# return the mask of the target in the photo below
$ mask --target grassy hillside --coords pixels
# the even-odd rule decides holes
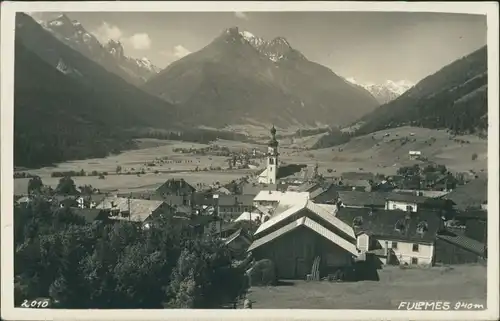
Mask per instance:
[[[488,105],[487,100],[487,82],[488,78],[487,63],[487,48],[484,47],[446,66],[434,74],[429,76],[422,80],[414,87],[395,100],[379,107],[373,112],[361,118],[363,123],[357,131],[357,135],[362,135],[384,129],[405,126],[413,126],[437,129],[447,129],[456,134],[486,134]]]

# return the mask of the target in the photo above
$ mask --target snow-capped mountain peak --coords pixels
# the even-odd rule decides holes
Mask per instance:
[[[397,80],[399,81],[387,80],[379,84],[371,83],[363,83],[359,82],[354,78],[350,77],[345,79],[346,81],[356,85],[364,88],[370,92],[381,104],[384,104],[395,99],[401,95],[409,89],[415,84],[407,80]]]
[[[239,31],[237,27],[233,27],[226,30],[226,35],[233,37],[236,33],[240,36],[243,41],[245,41],[270,60],[276,63],[282,60],[286,60],[292,56],[300,58],[300,57],[304,57],[297,50],[293,49],[287,40],[283,37],[277,37],[269,41],[257,36],[252,33],[248,31]]]
[[[37,20],[44,28],[50,32],[61,41],[75,50],[77,50],[88,58],[100,64],[107,69],[120,75],[125,78],[130,79],[135,83],[142,83],[151,76],[159,72],[159,69],[156,67],[146,58],[137,59],[126,56],[123,45],[120,41],[114,40],[110,40],[104,45],[98,40],[96,36],[86,30],[80,22],[76,20],[72,20],[64,14],[62,14],[54,18],[42,19]]]

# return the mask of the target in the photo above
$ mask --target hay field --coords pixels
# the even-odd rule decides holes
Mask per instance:
[[[207,147],[208,145],[175,141],[167,141],[148,139],[141,140],[141,144],[153,147],[136,150],[127,151],[120,154],[102,158],[81,160],[65,162],[53,167],[47,167],[25,171],[32,174],[39,175],[45,184],[53,187],[57,186],[59,179],[51,177],[51,173],[57,171],[79,171],[83,169],[87,173],[92,171],[105,172],[109,174],[104,180],[94,176],[74,177],[75,184],[79,186],[87,184],[99,189],[104,190],[123,192],[136,191],[154,189],[169,178],[183,178],[194,186],[198,184],[208,185],[218,181],[222,184],[249,174],[249,170],[213,171],[194,171],[197,166],[199,170],[204,168],[215,167],[227,168],[227,157],[205,155],[191,155],[172,152],[176,148],[196,148]],[[29,179],[14,179],[14,189],[16,194],[22,194],[26,193]],[[123,172],[132,172],[144,170],[145,174],[139,175],[116,175],[116,166],[121,166]],[[169,159],[165,162],[152,167],[146,164],[154,160],[165,156]]]
[[[402,269],[398,267],[388,266],[379,271],[380,281],[368,281],[339,283],[323,281],[318,282],[292,281],[288,284],[274,287],[252,287],[248,296],[252,300],[254,309],[367,309],[396,309],[401,301],[448,301],[453,303],[460,301],[477,304],[483,304],[486,308],[486,288],[487,282],[486,267],[481,265],[457,265],[450,268],[436,267],[428,269]]]
[[[419,162],[409,161],[408,152],[412,150],[421,151],[423,156],[427,157],[431,161],[446,165],[450,170],[458,172],[465,172],[472,169],[476,171],[487,170],[487,141],[471,135],[453,137],[445,131],[420,128],[406,126],[377,132],[369,135],[357,137],[345,144],[329,148],[306,151],[296,151],[282,157],[283,161],[291,163],[304,163],[313,164],[318,162],[320,173],[324,173],[328,167],[339,173],[350,171],[355,171],[362,167],[364,171],[387,174],[394,174],[399,167],[411,165]],[[477,160],[472,161],[472,154],[478,154]],[[409,141],[403,145],[401,140],[406,137]],[[456,140],[468,141],[468,143],[457,142]]]

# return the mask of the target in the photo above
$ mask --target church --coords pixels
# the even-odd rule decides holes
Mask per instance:
[[[277,184],[278,172],[279,169],[278,164],[279,160],[278,145],[279,145],[276,139],[276,128],[273,126],[270,131],[271,135],[271,138],[268,144],[267,157],[267,166],[265,170],[260,174],[258,178],[258,182],[262,184]]]

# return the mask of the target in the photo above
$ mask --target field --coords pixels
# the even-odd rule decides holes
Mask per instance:
[[[474,136],[459,136],[453,137],[445,131],[411,127],[401,127],[354,138],[348,143],[330,148],[306,151],[296,151],[282,157],[282,161],[314,164],[318,162],[320,173],[330,168],[337,173],[360,170],[386,174],[394,174],[399,167],[411,165],[419,162],[409,160],[408,154],[410,150],[421,151],[423,156],[434,162],[445,165],[454,172],[466,172],[472,170],[478,172],[487,169],[487,141]],[[473,161],[472,155],[477,153],[477,159]],[[402,142],[405,138],[409,139],[406,143]],[[308,140],[309,145],[315,143]]]
[[[453,303],[460,301],[476,304],[483,304],[486,308],[486,267],[479,265],[458,265],[450,268],[440,267],[435,267],[428,269],[402,269],[392,266],[379,270],[380,281],[365,281],[353,283],[338,283],[323,281],[317,282],[293,281],[288,285],[281,285],[274,287],[252,287],[248,296],[253,302],[253,309],[265,308],[335,309],[396,309],[401,301],[448,301]]]
[[[145,139],[140,142],[142,149],[129,151],[102,159],[92,159],[72,161],[59,164],[55,167],[49,167],[33,170],[25,170],[31,174],[39,175],[45,184],[53,187],[57,186],[59,178],[50,176],[52,172],[73,171],[79,171],[83,169],[87,173],[92,171],[105,172],[109,174],[104,180],[94,176],[74,177],[76,186],[91,185],[95,188],[108,191],[114,191],[122,193],[154,189],[170,178],[183,178],[195,187],[197,184],[208,185],[218,181],[222,184],[249,174],[249,170],[194,171],[197,166],[200,170],[209,166],[227,168],[227,157],[206,155],[190,155],[172,152],[176,148],[201,148],[209,145],[171,141],[164,141],[152,139]],[[14,179],[15,194],[26,194],[29,179]],[[144,170],[145,174],[139,175],[116,175],[116,166],[121,166],[123,172]],[[152,167],[146,164],[160,157],[168,157],[167,162]],[[241,146],[232,142],[234,148],[239,147],[241,150]]]

